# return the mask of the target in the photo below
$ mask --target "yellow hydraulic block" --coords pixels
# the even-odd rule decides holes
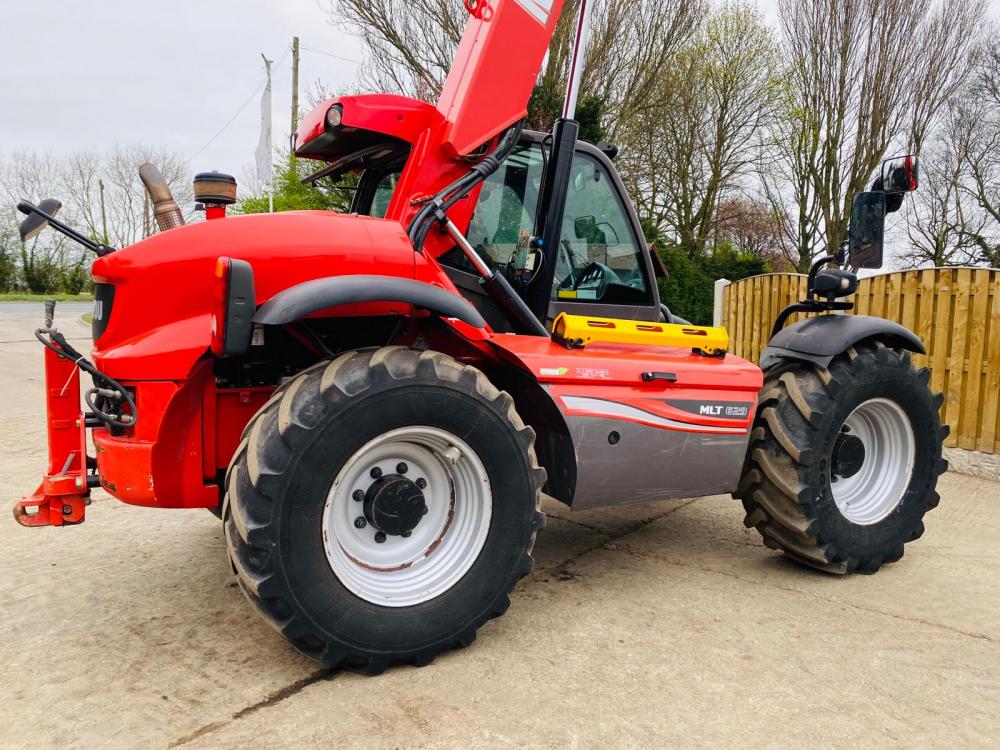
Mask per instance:
[[[553,323],[553,333],[558,341],[571,348],[584,348],[588,343],[599,342],[690,348],[709,356],[721,356],[729,350],[729,336],[724,327],[707,327],[571,315],[562,312]]]

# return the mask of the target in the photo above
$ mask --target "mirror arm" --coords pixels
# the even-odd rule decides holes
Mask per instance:
[[[816,275],[822,267],[830,263],[836,263],[838,260],[838,255],[828,255],[816,260],[811,267],[807,279],[807,300],[811,301],[815,299],[814,284]]]
[[[101,257],[115,251],[115,248],[93,241],[59,221],[49,214],[36,206],[26,201],[20,201],[17,206],[18,211],[26,215],[37,214],[42,218],[53,228]]]

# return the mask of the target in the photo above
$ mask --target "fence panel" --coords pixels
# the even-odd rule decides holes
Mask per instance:
[[[953,429],[945,445],[990,453],[1000,453],[1000,269],[965,268],[937,268],[886,274],[862,279],[855,300],[857,314],[881,315],[904,325],[919,336],[927,348],[928,356],[914,356],[915,363],[932,368],[931,387],[945,395],[941,418]],[[779,311],[785,306],[805,297],[806,277],[800,274],[768,274],[745,279],[727,286],[722,295],[722,322],[730,334],[734,354],[757,362]],[[791,323],[804,317],[797,313]]]

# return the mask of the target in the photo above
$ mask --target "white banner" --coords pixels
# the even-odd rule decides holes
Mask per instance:
[[[261,125],[259,141],[255,153],[256,168],[258,177],[265,185],[269,186],[273,185],[272,134],[272,96],[271,73],[271,62],[265,58],[265,63],[267,74],[267,83],[261,99]]]

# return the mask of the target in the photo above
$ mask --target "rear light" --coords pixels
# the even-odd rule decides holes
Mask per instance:
[[[252,266],[245,261],[223,257],[217,260],[214,273],[213,298],[211,318],[211,352],[218,357],[246,354],[249,348],[253,324],[252,320],[256,310],[254,280]]]

